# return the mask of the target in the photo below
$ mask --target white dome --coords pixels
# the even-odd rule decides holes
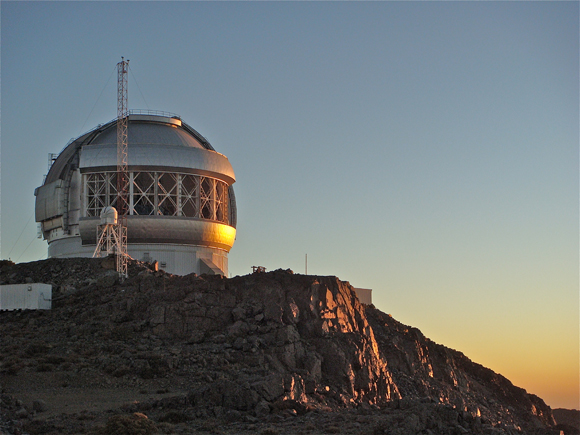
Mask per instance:
[[[101,224],[102,225],[109,224],[116,225],[118,220],[118,214],[117,210],[113,207],[112,206],[108,206],[104,208],[103,208],[100,214]]]
[[[153,251],[172,262],[182,264],[172,269],[169,265],[165,270],[175,273],[201,272],[205,269],[227,273],[227,254],[235,242],[237,214],[233,186],[235,174],[227,157],[215,151],[206,139],[175,115],[131,113],[128,118],[128,163],[129,181],[127,227],[127,243],[129,254],[138,256],[147,259]],[[96,226],[101,222],[112,223],[117,219],[115,207],[117,197],[116,188],[117,164],[116,119],[91,131],[70,142],[60,154],[50,169],[44,184],[36,190],[36,220],[41,223],[44,237],[49,243],[49,257],[84,256],[96,245]],[[187,261],[177,259],[195,252],[193,263],[201,261],[204,267],[188,266]]]

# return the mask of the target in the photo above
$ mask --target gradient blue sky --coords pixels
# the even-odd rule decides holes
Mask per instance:
[[[579,2],[207,2],[1,2],[1,256],[22,262],[46,258],[46,243],[36,239],[33,192],[47,171],[47,153],[60,151],[70,138],[116,117],[115,65],[123,55],[130,60],[129,107],[177,112],[229,158],[235,170],[239,217],[237,241],[229,256],[232,275],[249,273],[253,264],[303,273],[306,252],[309,274],[334,275],[359,287],[372,288],[376,306],[401,321],[420,328],[430,339],[461,351],[557,407],[579,408],[579,299],[578,290]]]

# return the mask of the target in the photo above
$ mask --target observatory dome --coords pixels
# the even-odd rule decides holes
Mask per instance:
[[[232,185],[235,181],[234,171],[226,156],[217,152],[203,136],[175,115],[164,112],[141,112],[131,111],[128,118],[128,137],[129,207],[127,219],[127,250],[132,258],[147,261],[158,261],[161,268],[173,274],[206,273],[228,275],[227,255],[234,243],[236,232],[236,204]],[[40,223],[43,236],[48,242],[48,257],[91,257],[96,247],[97,229],[103,209],[116,206],[117,150],[116,119],[92,130],[69,142],[58,156],[49,159],[50,167],[43,185],[36,189],[36,221]]]

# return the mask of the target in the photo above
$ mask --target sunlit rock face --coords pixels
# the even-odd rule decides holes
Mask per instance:
[[[330,394],[341,404],[352,404],[360,402],[376,403],[401,397],[384,360],[380,355],[373,331],[366,319],[364,308],[359,302],[350,285],[332,277],[315,277],[294,275],[283,270],[271,273],[252,275],[208,283],[197,278],[185,277],[174,289],[181,297],[170,303],[166,294],[148,306],[149,323],[153,326],[153,333],[159,337],[187,339],[192,333],[232,344],[234,350],[249,350],[258,367],[272,373],[280,373],[290,377],[286,398],[307,401],[309,394]]]
[[[539,398],[512,384],[509,380],[472,361],[459,352],[430,341],[417,329],[402,324],[373,307],[360,304],[351,286],[335,277],[304,276],[281,270],[226,279],[220,276],[198,275],[176,276],[150,270],[147,264],[134,261],[129,264],[129,280],[117,283],[110,259],[51,259],[22,265],[5,264],[0,270],[0,283],[43,282],[53,283],[53,310],[42,314],[42,322],[33,322],[24,315],[4,313],[0,320],[3,336],[0,352],[30,347],[27,336],[41,337],[48,354],[41,357],[48,362],[51,355],[67,355],[66,379],[84,389],[98,388],[86,379],[127,388],[160,378],[179,389],[173,401],[146,405],[148,410],[179,406],[181,411],[198,416],[248,415],[261,418],[274,413],[303,414],[311,410],[351,409],[377,413],[377,433],[425,433],[539,433],[555,425],[550,408]],[[1,366],[3,371],[15,377],[14,387],[17,392],[35,365],[26,360],[35,356],[22,353],[23,360]],[[65,370],[64,366],[53,367],[54,373]],[[74,358],[81,348],[83,357]],[[144,411],[135,404],[133,411]]]
[[[418,329],[401,324],[388,315],[374,308],[367,307],[366,316],[375,333],[382,356],[387,362],[395,383],[406,400],[432,401],[451,405],[456,409],[474,416],[482,417],[495,424],[526,428],[555,424],[551,410],[542,399],[514,385],[506,378],[479,364],[473,362],[460,352],[435,343],[424,336]]]

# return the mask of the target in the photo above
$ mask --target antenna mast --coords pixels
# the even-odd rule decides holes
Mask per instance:
[[[101,213],[101,223],[97,227],[97,245],[92,257],[100,257],[104,251],[107,255],[116,253],[116,269],[119,274],[121,281],[128,277],[127,266],[128,255],[127,250],[127,226],[129,181],[128,172],[128,85],[127,75],[129,61],[123,60],[117,64],[118,79],[117,90],[117,104],[118,108],[117,125],[117,173],[116,186],[117,190],[116,209],[111,204],[103,209]]]
[[[119,245],[117,255],[117,269],[122,279],[127,277],[127,227],[129,178],[128,174],[128,72],[129,60],[125,61],[123,56],[122,61],[117,64],[117,75],[118,79],[117,88],[117,201],[116,206],[118,213],[119,233]]]

